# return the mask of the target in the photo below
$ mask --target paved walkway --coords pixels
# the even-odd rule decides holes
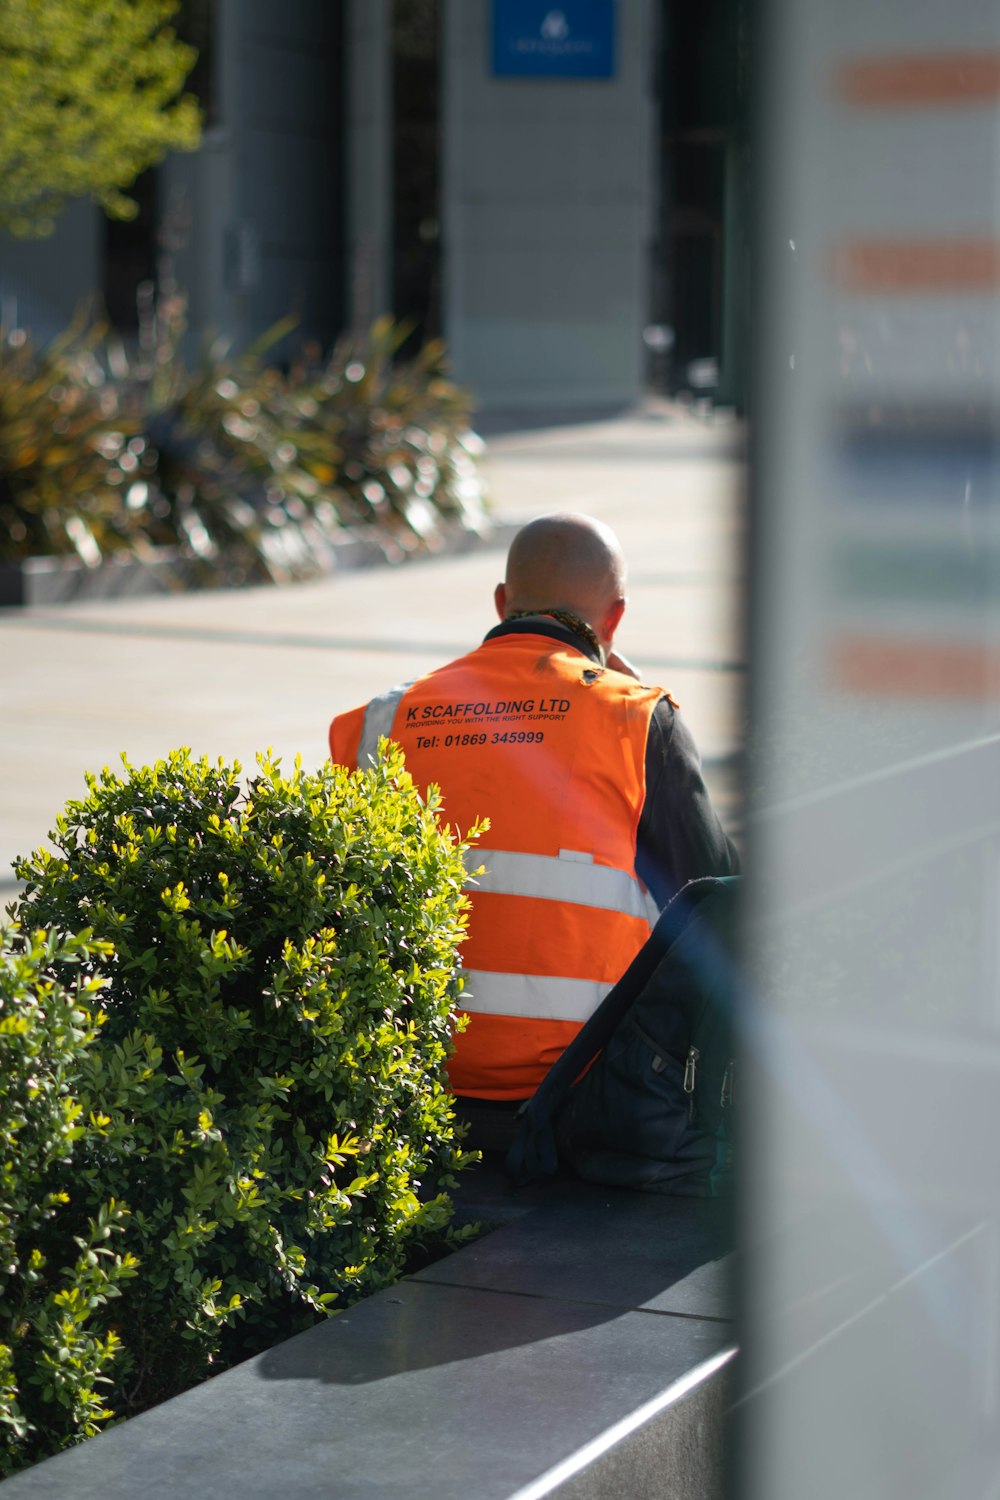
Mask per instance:
[[[83,771],[117,763],[120,751],[143,764],[180,745],[253,766],[255,752],[269,746],[289,761],[300,752],[308,769],[324,759],[329,718],[397,681],[411,678],[470,648],[493,622],[492,589],[502,574],[506,527],[492,548],[402,566],[347,572],[315,584],[0,611],[0,898],[14,890],[10,860],[42,843],[64,801],[84,792]],[[489,438],[487,471],[499,520],[518,523],[545,511],[572,509],[588,512],[615,526],[630,562],[629,607],[618,642],[646,677],[669,688],[683,709],[704,755],[710,784],[730,828],[738,822],[738,787],[732,758],[742,743],[741,660],[742,469],[739,430],[732,424],[707,424],[680,409],[654,402],[642,411],[612,420],[503,433]]]

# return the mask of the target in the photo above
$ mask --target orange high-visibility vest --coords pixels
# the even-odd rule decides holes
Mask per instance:
[[[636,836],[645,793],[645,755],[650,719],[663,690],[643,687],[625,674],[602,669],[583,653],[541,633],[494,636],[466,656],[335,719],[329,732],[332,758],[347,766],[367,765],[382,734],[400,743],[417,786],[436,781],[443,791],[443,819],[463,832],[484,815],[492,825],[470,852],[471,867],[486,866],[471,884],[469,935],[463,947],[464,1006],[471,1018],[449,1064],[451,1086],[459,1094],[499,1100],[527,1098],[644,943],[658,912],[635,872]]]

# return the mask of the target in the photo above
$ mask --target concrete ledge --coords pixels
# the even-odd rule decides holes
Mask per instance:
[[[490,1208],[498,1227],[482,1239],[311,1330],[127,1423],[6,1482],[4,1500],[169,1500],[191,1492],[222,1500],[371,1500],[374,1496],[451,1500],[608,1500],[679,1495],[695,1500],[719,1496],[733,1339],[728,1284],[729,1213],[719,1203],[651,1197],[561,1180],[514,1195],[486,1170],[459,1204],[466,1217]]]
[[[16,563],[0,563],[0,608],[33,607],[188,591],[207,587],[226,588],[225,584],[204,585],[199,581],[196,563],[172,548],[154,549],[148,558],[112,556],[93,568],[72,557],[32,557]],[[458,528],[447,530],[431,544],[410,552],[358,536],[329,543],[326,572],[334,573],[378,566],[396,566],[508,545],[518,525],[495,518],[484,533]]]
[[[21,562],[0,564],[0,607],[33,607],[95,599],[133,597],[153,593],[179,592],[193,585],[193,567],[176,549],[157,549],[149,559],[142,561],[130,556],[112,556],[96,567],[87,567],[77,558],[48,556],[26,558]]]

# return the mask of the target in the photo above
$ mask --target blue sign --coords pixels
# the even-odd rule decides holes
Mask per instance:
[[[492,62],[494,75],[500,77],[555,76],[563,77],[610,78],[615,74],[615,0],[563,0],[562,4],[553,5],[540,0],[493,0]]]

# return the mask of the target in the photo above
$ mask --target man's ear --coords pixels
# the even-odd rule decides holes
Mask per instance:
[[[626,598],[622,597],[615,600],[606,613],[604,624],[604,638],[608,643],[612,641],[624,615],[627,602]]]
[[[498,618],[503,621],[506,615],[507,591],[505,582],[497,583],[494,593],[494,600]]]

